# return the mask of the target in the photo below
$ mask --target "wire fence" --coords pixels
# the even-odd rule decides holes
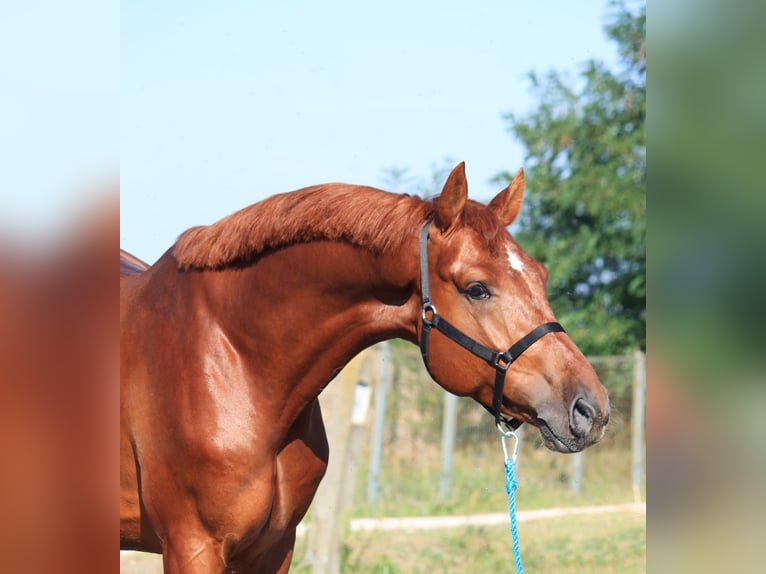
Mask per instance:
[[[361,456],[360,466],[365,473],[358,478],[366,484],[358,489],[357,502],[363,498],[365,510],[371,510],[381,501],[415,499],[422,506],[436,506],[448,499],[470,497],[473,492],[461,492],[460,488],[466,483],[470,484],[470,475],[482,474],[484,460],[496,461],[499,450],[498,433],[485,409],[470,399],[456,398],[443,391],[431,381],[422,365],[417,349],[396,342],[387,349],[379,345],[371,356],[367,369],[363,369],[373,391],[374,410],[370,422],[370,442]],[[609,490],[614,494],[622,488],[627,498],[640,498],[643,487],[643,432],[635,441],[637,429],[643,429],[643,402],[637,412],[634,403],[644,390],[635,391],[643,372],[643,357],[640,353],[628,356],[590,357],[591,363],[609,392],[612,405],[610,425],[604,439],[595,447],[577,455],[559,456],[544,448],[535,428],[522,427],[522,466],[527,460],[536,481],[557,481],[557,491],[563,486],[575,494],[593,490],[586,482],[593,469],[603,466],[602,479],[608,476],[613,483]],[[428,483],[418,489],[418,478]],[[387,380],[382,380],[379,374],[381,367]]]
[[[492,418],[479,403],[454,397],[432,382],[425,370],[417,348],[399,341],[379,344],[354,360],[320,396],[331,452],[327,475],[321,484],[304,527],[309,536],[301,559],[315,574],[341,571],[343,539],[347,536],[352,519],[368,517],[466,516],[503,511],[507,508],[504,461],[499,435]],[[612,406],[609,428],[602,442],[578,455],[563,455],[546,450],[534,427],[523,425],[519,431],[522,440],[516,467],[518,508],[525,510],[623,504],[645,499],[643,384],[645,379],[642,353],[630,356],[590,358],[593,365],[610,394]]]

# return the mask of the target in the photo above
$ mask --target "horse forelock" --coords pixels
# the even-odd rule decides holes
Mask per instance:
[[[297,191],[273,196],[236,212],[210,225],[194,227],[182,233],[173,248],[173,254],[182,269],[217,269],[246,266],[254,262],[265,253],[295,244],[321,240],[346,242],[379,253],[396,250],[429,214],[429,205],[418,197],[389,193],[374,188],[344,184],[327,184],[302,189]]]

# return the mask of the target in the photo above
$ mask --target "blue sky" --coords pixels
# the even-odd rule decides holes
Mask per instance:
[[[23,231],[45,236],[52,223],[71,222],[93,197],[99,198],[105,185],[116,187],[119,178],[120,110],[119,40],[120,28],[119,2],[112,0],[73,0],[65,2],[54,0],[26,0],[22,2],[3,3],[0,9],[0,234]]]
[[[523,162],[523,150],[508,132],[503,113],[523,113],[533,108],[527,72],[554,69],[575,75],[584,61],[592,57],[614,63],[616,52],[603,33],[608,0],[565,0],[472,2],[243,2],[155,2],[136,0],[120,4],[75,0],[62,7],[51,1],[34,0],[8,8],[0,26],[0,71],[14,67],[13,53],[24,53],[24,62],[16,66],[17,96],[0,95],[5,118],[26,143],[20,150],[17,137],[0,134],[0,154],[14,158],[0,176],[4,212],[26,215],[66,204],[92,181],[114,180],[119,166],[122,247],[152,262],[188,227],[210,222],[269,195],[331,180],[383,186],[385,168],[409,168],[411,176],[427,180],[444,159],[465,160],[472,198],[487,199],[497,190],[487,181],[501,170],[515,171]],[[32,105],[24,115],[7,112],[9,106]],[[52,122],[58,136],[44,137]]]

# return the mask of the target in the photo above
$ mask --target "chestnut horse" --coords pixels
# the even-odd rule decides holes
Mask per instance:
[[[471,396],[507,424],[529,423],[539,428],[545,444],[554,451],[576,452],[596,443],[603,435],[610,414],[607,394],[585,357],[554,320],[546,294],[547,270],[521,250],[506,229],[518,215],[524,188],[523,171],[488,206],[469,200],[463,163],[451,172],[439,197],[431,201],[350,184],[322,185],[274,196],[207,226],[189,229],[156,263],[148,268],[130,255],[121,267],[121,547],[162,553],[165,572],[286,572],[291,563],[296,527],[306,512],[327,465],[328,447],[317,396],[349,360],[373,343],[397,337],[421,344],[430,374],[442,387],[459,396]]]

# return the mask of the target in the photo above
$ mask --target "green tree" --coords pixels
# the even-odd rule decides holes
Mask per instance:
[[[586,354],[614,354],[645,346],[646,136],[645,132],[646,98],[645,3],[631,10],[622,2],[611,4],[613,12],[605,33],[619,45],[619,70],[611,71],[601,62],[591,60],[585,64],[579,81],[568,83],[557,71],[541,77],[532,72],[529,77],[540,107],[522,118],[512,113],[505,116],[511,131],[526,147],[527,193],[515,236],[531,255],[545,263],[550,272],[549,295],[556,315]],[[494,179],[509,182],[511,174],[503,172]]]

